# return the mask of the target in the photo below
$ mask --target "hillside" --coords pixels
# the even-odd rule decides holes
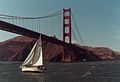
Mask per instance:
[[[0,42],[0,60],[3,61],[22,61],[26,58],[35,42],[35,39],[28,37],[23,36],[20,36],[13,38],[3,42]],[[115,60],[120,59],[120,53],[118,52],[112,51],[111,49],[102,47],[89,47],[85,46],[75,45],[77,47],[73,48],[72,49],[72,55],[74,55],[74,61],[93,61],[110,60]],[[55,44],[45,41],[43,41],[43,48],[44,60],[49,61],[61,61],[62,59],[62,46]]]
[[[116,51],[113,51],[112,49],[105,47],[93,47],[85,46],[75,45],[81,48],[85,49],[90,52],[92,53],[90,54],[93,54],[102,60],[109,60],[107,61],[112,60],[119,60],[120,58],[120,53]]]

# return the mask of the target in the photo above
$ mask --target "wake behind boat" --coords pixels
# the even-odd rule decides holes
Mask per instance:
[[[39,38],[34,45],[31,51],[23,63],[20,67],[21,68],[23,72],[44,72],[42,71],[46,68],[43,66],[43,58],[42,45],[42,41],[41,36],[40,34]]]

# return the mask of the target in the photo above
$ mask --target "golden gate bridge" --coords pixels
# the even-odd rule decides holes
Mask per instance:
[[[70,8],[67,9],[64,9],[48,15],[39,17],[29,17],[15,16],[0,14],[0,29],[6,31],[22,35],[34,38],[38,38],[40,34],[43,40],[47,41],[63,46],[63,53],[61,54],[62,56],[62,61],[72,61],[74,60],[74,56],[71,51],[72,51],[73,48],[78,48],[77,46],[73,45],[72,41],[73,39],[71,38],[74,38],[78,45],[78,38],[76,37],[76,31],[80,39],[81,40],[81,44],[84,45],[83,41],[82,39],[73,14]],[[74,26],[72,26],[72,23],[74,23]],[[60,37],[61,35],[62,33],[62,38]],[[62,22],[61,24],[59,23]],[[75,32],[75,28],[76,30]]]

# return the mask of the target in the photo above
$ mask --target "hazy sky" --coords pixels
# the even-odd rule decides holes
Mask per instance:
[[[42,16],[47,15],[50,13],[60,10],[64,8],[71,8],[73,13],[74,13],[75,18],[82,36],[83,40],[86,45],[93,46],[99,46],[108,47],[118,51],[120,51],[120,0],[0,0],[0,13],[3,14],[13,15],[22,16]],[[0,31],[0,41],[2,41],[4,40],[15,36],[15,34],[8,33],[3,31]]]

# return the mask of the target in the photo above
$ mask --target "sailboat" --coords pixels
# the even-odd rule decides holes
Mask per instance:
[[[21,66],[20,66],[23,72],[44,72],[42,71],[46,68],[43,66],[43,56],[42,47],[42,43],[41,34],[38,39],[34,45],[32,49],[27,57]]]

